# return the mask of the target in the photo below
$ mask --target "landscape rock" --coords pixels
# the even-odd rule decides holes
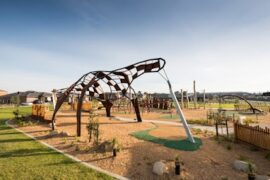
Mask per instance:
[[[153,173],[154,173],[160,176],[164,174],[165,173],[167,169],[165,164],[161,161],[158,161],[154,163],[153,168]]]
[[[67,132],[62,131],[60,134],[62,136],[69,136],[71,135]]]
[[[106,141],[102,143],[99,145],[99,148],[101,152],[111,152],[113,149],[112,143],[110,141]]]
[[[256,175],[256,178],[254,179],[259,180],[270,180],[270,177],[269,176],[261,175]]]
[[[235,160],[233,164],[234,168],[237,170],[242,171],[248,173],[249,171],[249,163],[244,161],[239,160]],[[256,166],[253,164],[251,164],[254,170],[256,171]]]
[[[49,136],[55,136],[59,134],[58,131],[54,130],[55,131],[51,131],[48,135]]]

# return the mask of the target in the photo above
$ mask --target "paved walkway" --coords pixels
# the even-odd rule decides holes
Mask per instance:
[[[178,126],[183,126],[183,125],[180,121],[178,122],[173,122],[157,120],[151,120],[143,119],[143,122],[161,124],[173,125]],[[195,124],[189,124],[187,125],[191,128],[200,129],[204,131],[205,130],[210,131],[216,133],[215,127],[213,126],[206,126]],[[121,121],[132,122],[137,121],[131,118],[120,117],[116,117],[114,118]],[[223,128],[223,133],[220,128],[220,134],[225,134],[227,129]],[[233,133],[233,128],[229,128],[229,132],[230,134]]]

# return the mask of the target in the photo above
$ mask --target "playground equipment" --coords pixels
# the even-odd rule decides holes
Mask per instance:
[[[221,97],[219,98],[221,102],[221,99],[226,99],[224,98],[232,97],[237,98],[244,101],[249,105],[250,109],[250,111],[251,109],[254,115],[256,113],[256,111],[260,113],[264,112],[263,111],[257,108],[253,107],[253,105],[246,99],[240,96],[236,95],[221,95],[223,96],[219,96]]]
[[[86,102],[82,104],[82,110],[85,111],[90,111],[92,108],[92,103],[90,102]],[[77,110],[78,104],[79,103],[74,102],[72,105],[71,103],[72,109]]]
[[[46,116],[49,111],[49,107],[44,104],[34,104],[32,107],[32,116],[39,119],[43,119],[44,120]]]
[[[166,61],[161,58],[156,58],[154,59],[150,59],[138,62],[129,66],[111,71],[93,71],[85,74],[69,87],[65,89],[61,89],[55,92],[59,94],[59,98],[55,104],[54,112],[52,118],[52,128],[54,131],[55,125],[55,117],[57,112],[65,100],[71,95],[75,94],[79,95],[77,107],[77,135],[80,136],[81,134],[81,112],[83,100],[86,95],[95,98],[101,102],[106,109],[106,113],[109,118],[110,112],[113,105],[112,101],[114,100],[115,94],[119,94],[127,98],[131,101],[135,111],[138,123],[142,121],[140,114],[139,105],[136,93],[131,85],[134,80],[140,76],[145,73],[159,73],[164,79],[168,84],[171,96],[174,101],[176,109],[185,129],[187,135],[190,142],[195,143],[195,141],[192,135],[173,91],[169,80],[164,68]],[[110,94],[104,92],[104,88],[109,87]],[[164,75],[159,72],[163,69]]]
[[[123,97],[122,97],[118,99],[113,102],[112,111],[115,112],[122,112],[126,114],[127,113],[131,113],[131,109],[132,109],[131,105],[127,98]]]

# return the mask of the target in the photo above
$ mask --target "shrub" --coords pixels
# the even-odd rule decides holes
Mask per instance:
[[[269,160],[270,162],[270,150],[265,156],[265,158]]]
[[[247,162],[250,162],[250,159],[246,156],[240,155],[238,159],[239,160]]]
[[[175,164],[180,164],[180,155],[178,155],[176,156],[174,162],[175,160]]]
[[[117,139],[115,138],[113,138],[111,144],[112,142],[113,153],[113,157],[116,157],[117,156],[117,152],[121,151],[120,150],[120,146]]]
[[[20,114],[19,109],[17,109],[13,111],[13,113],[15,117],[16,121],[18,119]]]
[[[227,144],[226,148],[228,149],[226,150],[231,150],[232,148],[231,144]]]
[[[255,146],[251,146],[250,149],[252,151],[259,151],[259,148]]]
[[[209,121],[205,119],[191,119],[186,121],[190,124],[194,124],[207,125],[211,125],[213,124]]]
[[[248,166],[248,170],[250,174],[254,174],[255,170],[254,165],[252,165],[249,161]]]
[[[75,137],[75,141],[78,142],[80,142],[80,138],[76,135]]]
[[[68,138],[64,137],[64,144],[67,144],[67,139]]]
[[[117,138],[113,138],[112,141],[112,145],[113,149],[117,149],[115,150],[120,151],[121,147],[121,146]]]
[[[202,130],[198,128],[194,128],[192,129],[194,133],[194,134],[198,134],[202,133]]]
[[[224,141],[230,142],[234,142],[234,137],[232,136],[224,136]]]
[[[76,144],[75,149],[75,151],[80,151],[80,148],[78,144]]]
[[[31,121],[33,120],[29,117],[21,116],[22,117],[17,117],[15,120],[15,121],[18,126],[23,126],[21,127],[25,126],[29,126],[35,124]]]
[[[251,119],[253,118],[246,118],[243,123],[246,125],[253,124],[254,123],[258,123],[258,121],[256,120]]]

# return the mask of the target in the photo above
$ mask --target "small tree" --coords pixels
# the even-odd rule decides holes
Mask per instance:
[[[11,99],[11,103],[15,105],[17,108],[19,106],[20,102],[20,100],[19,95],[15,95],[17,96],[12,96]]]
[[[92,138],[92,134],[94,137],[94,143],[97,144],[99,143],[99,134],[100,136],[99,127],[99,122],[98,118],[96,114],[95,115],[93,110],[90,110],[89,115],[89,122],[86,128],[87,128],[87,129],[89,136],[89,142],[91,142]]]
[[[254,166],[250,163],[248,163],[248,178],[249,180],[253,180],[254,179],[255,180],[255,170]]]
[[[20,115],[18,107],[17,109],[13,111],[13,113],[15,117],[15,119],[18,119],[19,117],[19,113]]]
[[[14,115],[17,120],[18,118],[20,113],[19,112],[19,108],[20,102],[19,91],[16,96],[12,96],[11,99],[11,103],[15,104],[16,108],[13,112]]]

